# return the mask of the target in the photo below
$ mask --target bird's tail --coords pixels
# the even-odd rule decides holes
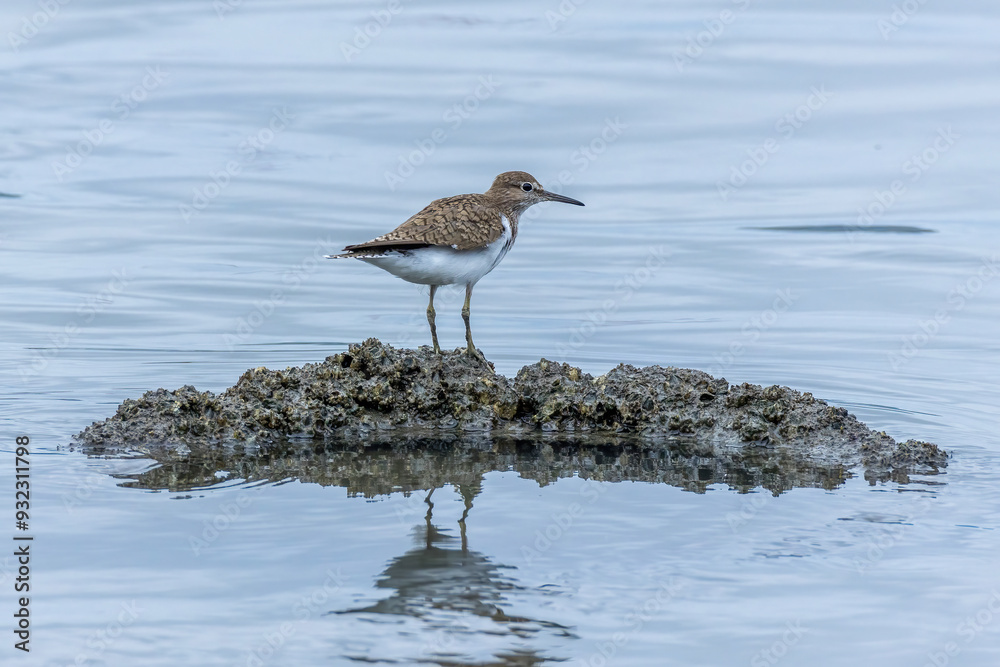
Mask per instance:
[[[385,257],[385,253],[383,249],[374,249],[372,250],[358,250],[336,255],[327,255],[323,257],[330,259],[351,258],[361,259]]]

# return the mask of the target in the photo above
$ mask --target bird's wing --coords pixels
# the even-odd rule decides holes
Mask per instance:
[[[448,246],[461,250],[467,250],[485,246],[499,238],[503,233],[502,216],[497,209],[485,206],[481,195],[460,195],[436,200],[404,222],[393,231],[365,243],[347,246],[343,249],[349,252],[398,249],[428,246]]]

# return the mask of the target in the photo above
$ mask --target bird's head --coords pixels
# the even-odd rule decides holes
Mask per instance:
[[[556,201],[581,206],[585,206],[582,202],[544,189],[532,175],[522,171],[510,171],[498,175],[490,188],[485,194],[502,206],[515,210],[520,213],[536,203],[547,201]]]

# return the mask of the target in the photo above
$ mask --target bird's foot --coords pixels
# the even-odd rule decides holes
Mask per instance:
[[[484,354],[473,346],[470,345],[467,349],[467,353],[469,357],[477,360],[484,363],[492,365],[486,358]]]

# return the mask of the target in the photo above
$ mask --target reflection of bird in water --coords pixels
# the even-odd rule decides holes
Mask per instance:
[[[428,507],[424,525],[417,528],[417,547],[392,560],[376,584],[377,588],[394,590],[393,594],[367,607],[334,612],[340,614],[360,614],[367,613],[411,616],[426,621],[428,629],[472,633],[476,630],[453,623],[455,618],[444,616],[440,612],[470,613],[503,624],[507,632],[522,638],[533,636],[546,628],[563,637],[574,637],[569,628],[556,623],[507,614],[500,605],[506,601],[504,592],[525,590],[500,571],[515,568],[495,564],[484,554],[469,549],[466,528],[466,520],[472,507],[472,500],[479,491],[479,483],[472,485],[460,485],[459,491],[465,502],[465,509],[460,520],[460,545],[453,544],[457,538],[432,525],[433,488],[425,500]],[[541,662],[542,658],[520,653],[510,661],[498,664],[532,665]]]

